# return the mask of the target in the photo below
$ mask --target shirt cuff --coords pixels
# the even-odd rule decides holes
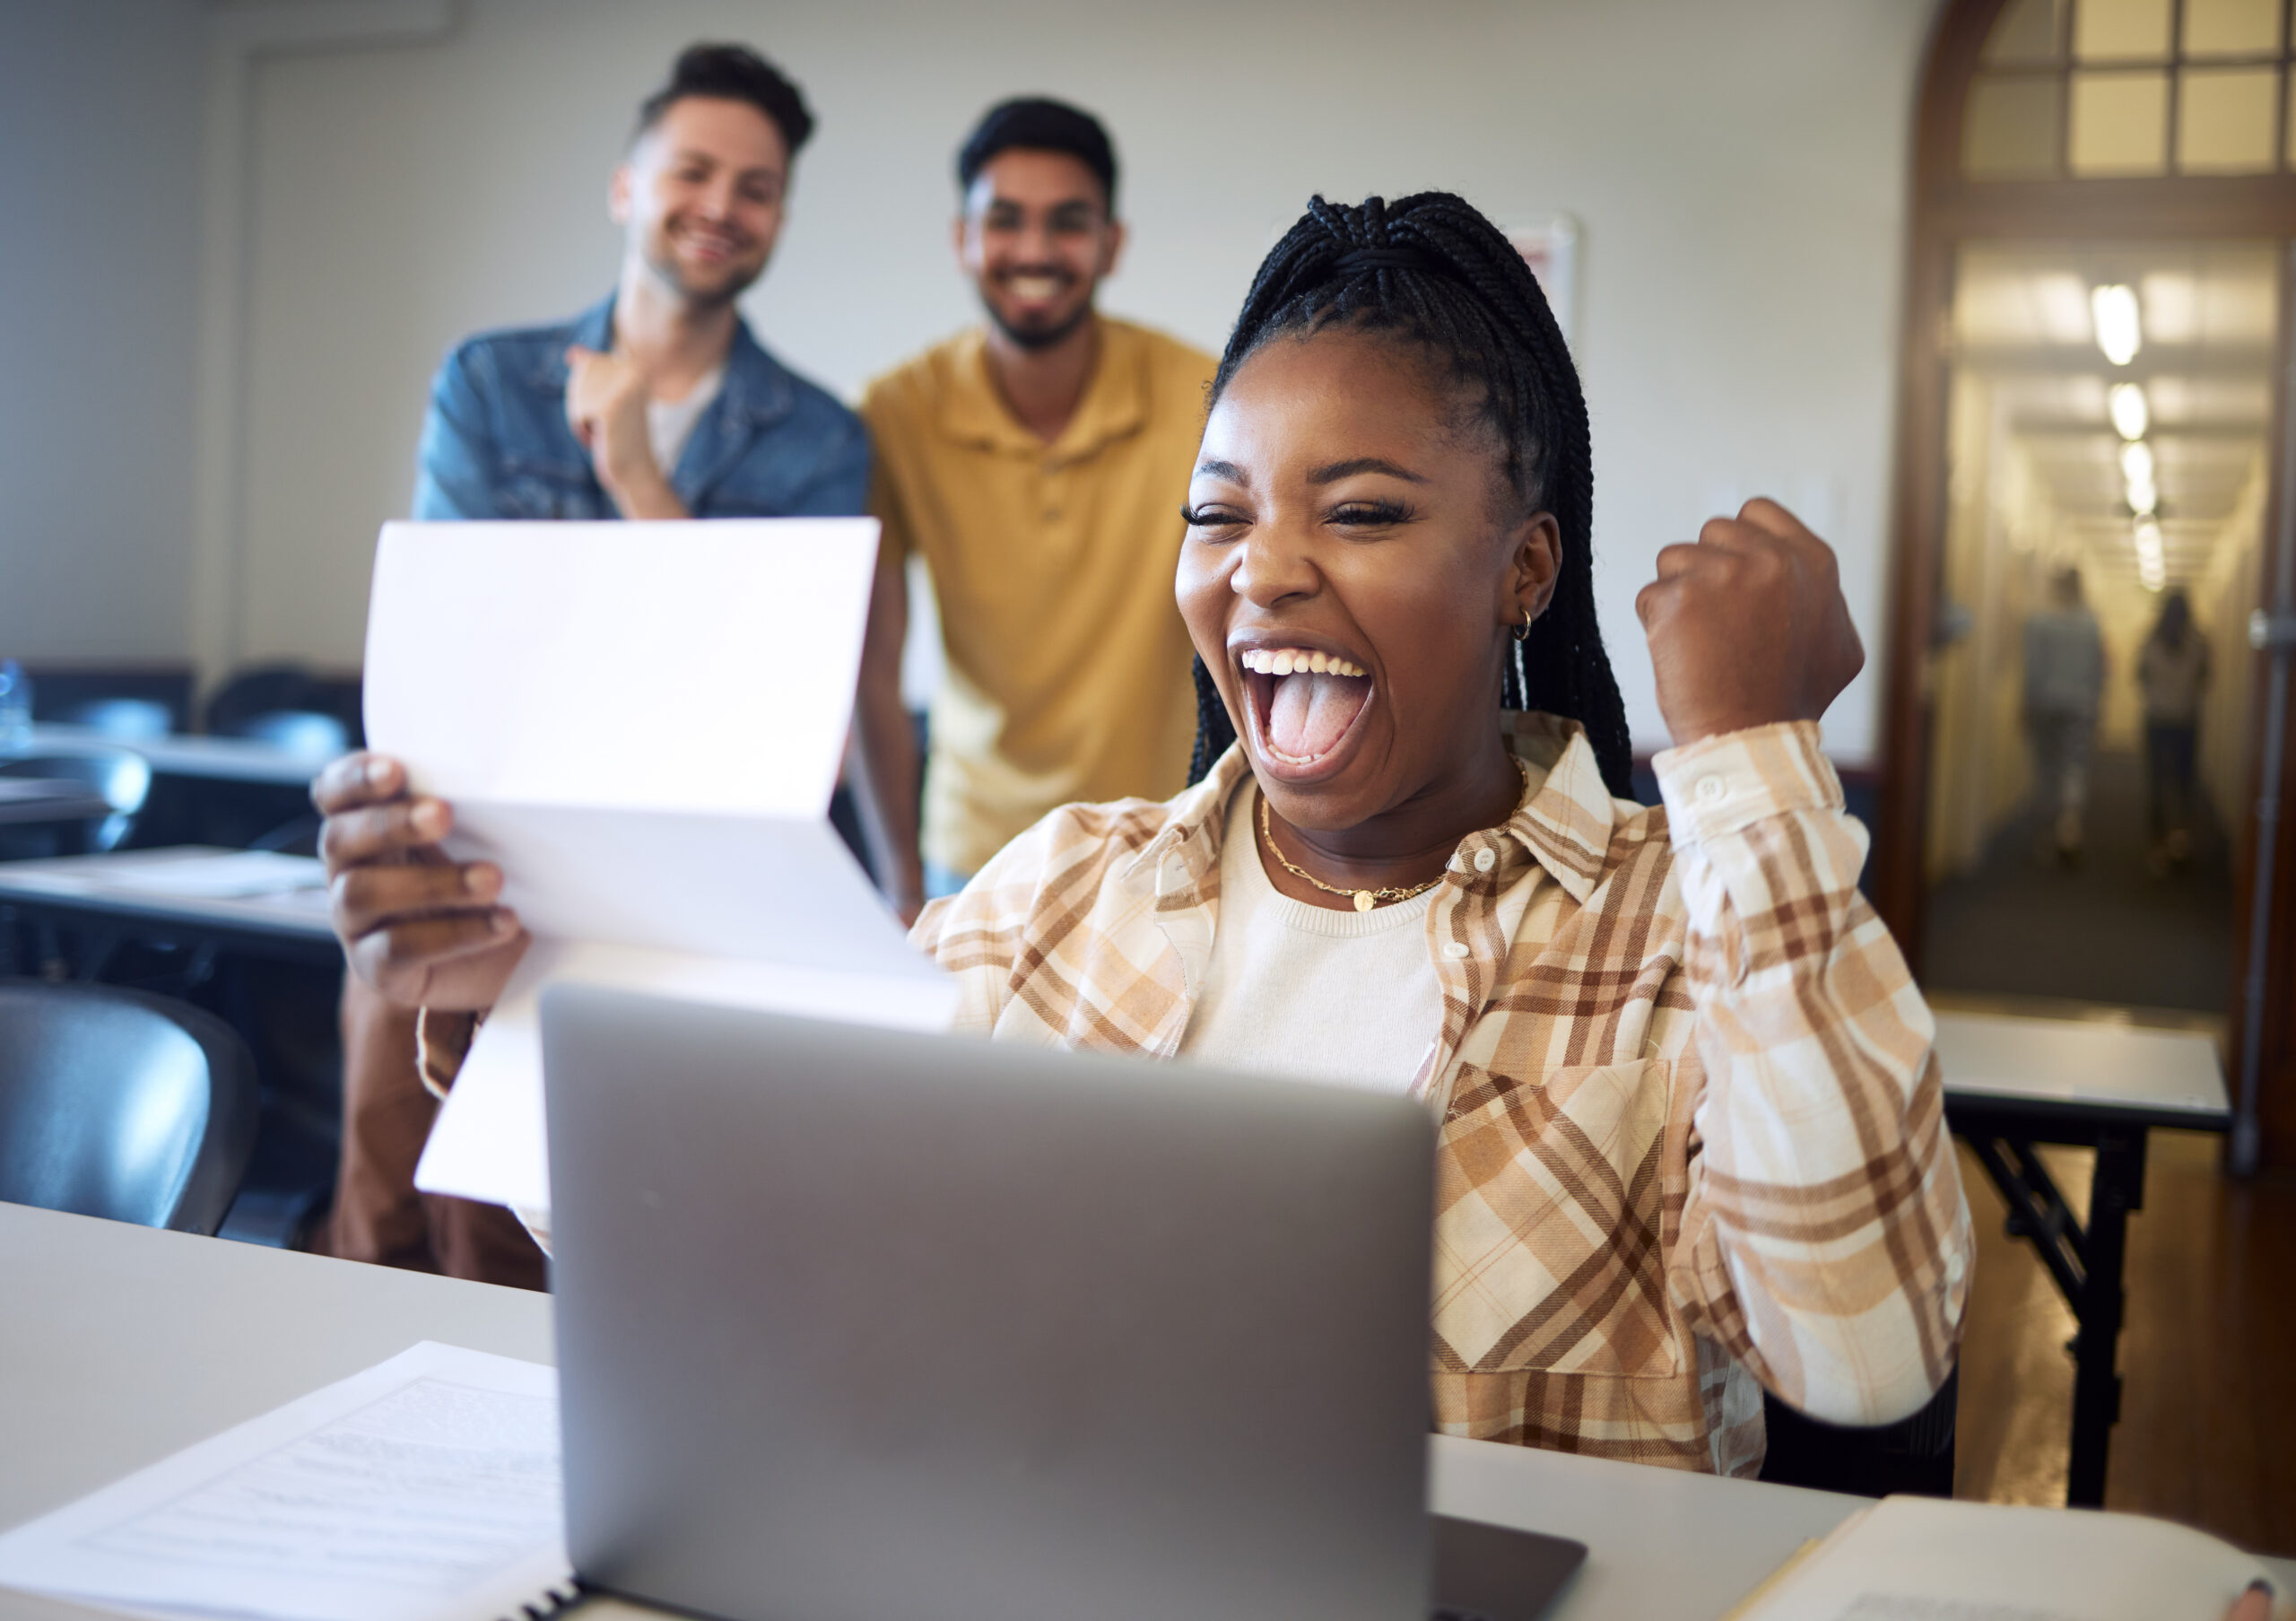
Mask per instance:
[[[426,1007],[418,1009],[416,1025],[417,1069],[423,1086],[432,1096],[444,1100],[457,1076],[484,1015],[466,1011],[437,1010]]]
[[[1820,748],[1820,730],[1815,721],[1778,723],[1712,736],[1654,755],[1652,764],[1668,815],[1669,830],[1675,842],[1700,843],[1734,834],[1767,817],[1798,811],[1841,812],[1845,806],[1839,778]]]

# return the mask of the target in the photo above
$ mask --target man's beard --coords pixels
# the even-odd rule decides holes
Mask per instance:
[[[1018,327],[1006,320],[993,300],[984,293],[982,299],[983,306],[993,324],[1014,345],[1025,351],[1037,352],[1056,346],[1076,332],[1093,314],[1093,306],[1088,298],[1066,318],[1050,327],[1030,328]]]

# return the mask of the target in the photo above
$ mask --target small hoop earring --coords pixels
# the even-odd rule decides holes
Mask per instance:
[[[1533,622],[1527,617],[1522,623],[1513,627],[1511,633],[1514,641],[1518,643],[1526,643]]]

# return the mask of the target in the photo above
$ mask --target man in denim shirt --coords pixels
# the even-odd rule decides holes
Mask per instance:
[[[631,149],[611,179],[611,213],[628,232],[619,285],[611,298],[566,324],[482,335],[457,346],[439,371],[421,441],[413,516],[422,519],[674,519],[856,514],[865,510],[869,445],[860,421],[822,389],[790,372],[752,339],[734,302],[761,275],[781,224],[791,163],[813,126],[799,92],[771,66],[741,47],[700,45],[682,54],[666,85],[643,105]],[[330,1244],[337,1255],[500,1283],[544,1287],[544,1259],[516,1220],[498,1207],[416,1194],[412,1174],[436,1108],[416,1076],[413,1015],[387,1006],[352,978],[344,998],[345,1126]]]
[[[644,103],[634,144],[610,182],[611,215],[627,230],[623,264],[614,294],[569,323],[481,335],[455,349],[438,372],[420,445],[416,519],[665,519],[855,514],[863,511],[868,468],[868,441],[859,421],[824,390],[788,370],[756,342],[736,311],[735,299],[761,276],[781,226],[792,160],[813,126],[796,87],[742,47],[700,45],[683,53],[667,84]]]

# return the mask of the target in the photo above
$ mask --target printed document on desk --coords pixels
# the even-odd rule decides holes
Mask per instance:
[[[2250,1582],[2265,1574],[2257,1561],[2211,1536],[2169,1521],[2120,1513],[1893,1496],[1852,1518],[1778,1573],[1724,1621],[2222,1621]]]
[[[571,1594],[571,1573],[564,1549],[555,1369],[425,1341],[382,1364],[197,1444],[0,1538],[0,1585],[153,1617],[257,1617],[267,1621],[489,1621],[552,1609]]]
[[[826,819],[848,730],[876,551],[873,519],[620,523],[386,525],[377,553],[365,663],[366,727],[372,747],[405,759],[416,787],[454,806],[453,855],[500,864],[505,894],[537,942],[482,1030],[427,1145],[416,1181],[425,1190],[540,1210],[548,1207],[538,1014],[542,984],[566,976],[665,994],[928,1029],[944,1026],[955,1003],[953,982],[913,947]]]

